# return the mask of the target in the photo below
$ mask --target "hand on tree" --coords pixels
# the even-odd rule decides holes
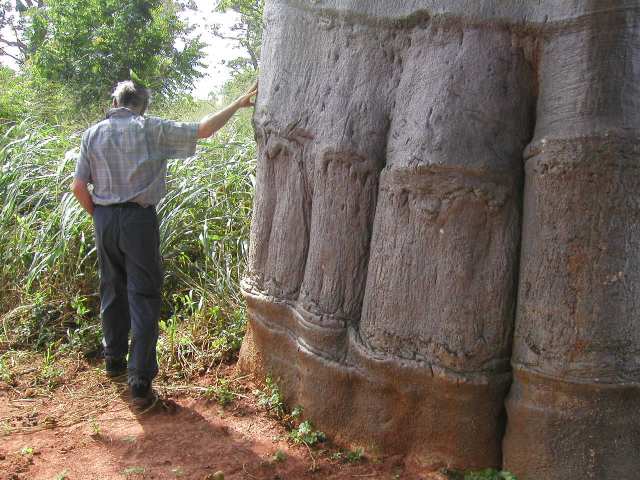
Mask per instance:
[[[251,98],[257,95],[258,89],[258,83],[257,80],[247,92],[237,99],[237,104],[239,108],[243,108],[250,107],[255,105],[255,103]]]

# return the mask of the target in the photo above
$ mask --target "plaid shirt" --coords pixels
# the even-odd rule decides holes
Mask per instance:
[[[165,182],[167,159],[186,158],[194,155],[197,141],[198,123],[186,123],[170,121],[154,117],[139,116],[127,108],[116,108],[109,111],[106,119],[90,128],[83,134],[78,162],[76,167],[75,178],[93,185],[91,194],[95,204],[102,205],[129,202],[135,202],[145,206],[156,205],[166,193]]]

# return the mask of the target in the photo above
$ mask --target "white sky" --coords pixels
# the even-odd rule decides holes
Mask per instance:
[[[201,34],[202,40],[206,43],[204,63],[209,66],[202,71],[206,75],[196,83],[193,94],[197,98],[206,99],[211,91],[221,87],[230,76],[229,71],[221,62],[225,60],[229,60],[238,56],[242,53],[240,49],[235,49],[232,42],[213,36],[210,32],[210,24],[217,23],[222,25],[223,32],[240,19],[235,12],[228,12],[223,14],[212,12],[216,2],[209,0],[194,0],[198,7],[197,12],[188,12],[187,17],[192,25],[198,26],[193,34]]]
[[[211,92],[221,87],[230,76],[230,72],[221,62],[225,60],[229,60],[241,54],[241,50],[234,48],[233,43],[214,36],[209,32],[211,24],[218,23],[222,25],[223,32],[229,29],[232,24],[238,21],[238,15],[233,12],[228,12],[223,14],[212,12],[217,1],[213,0],[195,0],[199,10],[193,12],[189,11],[186,16],[190,24],[195,26],[194,35],[201,35],[202,40],[207,44],[205,48],[205,57],[203,62],[208,66],[202,70],[205,76],[196,82],[195,87],[192,93],[196,98],[206,99]],[[0,57],[0,62],[13,68],[18,67],[9,57]],[[4,30],[2,35],[8,35],[8,31]]]

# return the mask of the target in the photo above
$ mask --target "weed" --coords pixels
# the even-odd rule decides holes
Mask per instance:
[[[90,420],[91,436],[94,437],[99,437],[101,434],[101,430],[100,426],[95,418],[94,418]]]
[[[286,460],[286,456],[287,457],[285,452],[279,449],[278,448],[271,458],[273,462],[278,463],[280,463]]]
[[[52,346],[49,346],[46,351],[43,357],[43,362],[40,371],[38,382],[42,384],[47,388],[51,390],[58,386],[60,383],[64,374],[64,370],[56,365],[56,358]]]
[[[176,467],[172,469],[171,468],[171,472],[177,477],[180,477],[184,475],[184,470],[180,467]]]
[[[364,450],[362,447],[358,447],[353,450],[351,450],[347,451],[345,457],[347,462],[352,463],[356,463],[362,461],[364,458]]]
[[[86,317],[85,316],[90,313],[90,310],[86,303],[87,298],[79,295],[74,297],[70,304],[73,310],[74,309],[78,318]]]
[[[219,378],[214,386],[209,386],[204,393],[204,395],[206,398],[215,400],[219,405],[224,407],[232,402],[236,398],[236,394],[230,387],[231,383],[228,379],[224,378]]]
[[[9,384],[13,384],[15,380],[14,373],[11,368],[10,363],[10,357],[8,352],[4,354],[0,355],[0,381]]]
[[[309,420],[307,420],[300,423],[297,427],[293,428],[289,434],[289,438],[296,444],[305,444],[309,446],[312,446],[327,439],[324,433],[316,430],[313,425]]]
[[[286,406],[280,390],[278,386],[271,376],[267,376],[265,380],[265,387],[262,389],[255,390],[254,393],[257,397],[258,401],[258,405],[264,408],[277,418],[282,419],[285,417],[286,411]]]
[[[484,469],[484,470],[465,472],[466,473],[456,472],[447,472],[452,479],[453,480],[518,480],[513,474],[505,471],[498,471],[494,469]]]
[[[69,118],[55,113],[41,117],[27,109],[19,115],[22,121],[0,122],[0,280],[4,293],[0,297],[0,344],[4,350],[15,349],[46,351],[49,346],[62,353],[79,352],[91,357],[100,349],[97,260],[91,220],[68,191],[75,165],[75,153],[80,141],[80,133],[92,120],[83,116],[80,123],[47,124],[47,118]],[[237,355],[246,324],[239,284],[246,263],[255,171],[255,144],[249,115],[238,117],[212,139],[202,142],[195,156],[185,161],[170,161],[168,167],[167,194],[157,207],[160,221],[161,247],[166,272],[162,318],[164,327],[158,350],[162,372],[185,378],[222,360],[231,360]],[[153,113],[170,119],[185,114],[184,101]],[[212,108],[191,100],[189,110],[195,112],[201,107]]]
[[[32,447],[24,446],[20,451],[21,455],[26,456],[32,456],[34,453],[34,448]]]
[[[336,452],[331,455],[331,459],[337,461],[341,461],[347,463],[356,463],[362,461],[364,458],[364,450],[362,447],[358,447],[353,450],[349,450]]]
[[[54,480],[68,480],[68,474],[67,470],[63,470],[63,471],[57,474],[54,478]]]

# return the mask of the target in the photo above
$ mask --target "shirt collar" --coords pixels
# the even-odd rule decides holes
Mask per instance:
[[[115,108],[111,108],[108,112],[106,116],[106,118],[116,117],[117,118],[122,118],[132,116],[139,116],[139,114],[125,107],[119,107]]]

